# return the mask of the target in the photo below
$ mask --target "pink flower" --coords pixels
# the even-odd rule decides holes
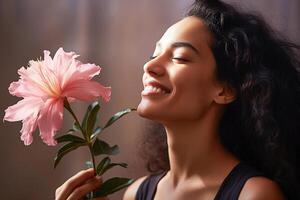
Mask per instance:
[[[5,112],[4,120],[9,121],[18,121],[22,120],[23,124],[21,131],[21,139],[25,145],[30,145],[33,140],[32,134],[38,126],[40,131],[40,135],[43,141],[48,145],[57,145],[54,136],[61,127],[63,120],[64,98],[67,97],[69,101],[79,100],[86,101],[92,101],[101,96],[106,102],[110,100],[111,91],[110,87],[105,87],[97,82],[90,80],[96,75],[100,73],[101,68],[93,64],[83,64],[75,58],[79,57],[73,52],[66,52],[60,47],[52,60],[49,51],[44,51],[44,60],[38,61],[30,61],[27,68],[22,67],[17,71],[21,78],[16,82],[10,84],[9,91],[13,96],[24,97],[14,105],[7,108]]]

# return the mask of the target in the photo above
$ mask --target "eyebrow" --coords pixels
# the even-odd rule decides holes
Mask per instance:
[[[176,48],[185,47],[190,49],[196,53],[197,54],[199,54],[199,51],[191,44],[187,42],[175,42],[171,44],[172,49],[173,48]],[[161,46],[161,45],[158,41],[157,46]]]

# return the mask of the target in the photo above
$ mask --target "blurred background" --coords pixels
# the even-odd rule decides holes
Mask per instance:
[[[111,115],[126,107],[134,107],[138,105],[142,88],[141,78],[143,73],[142,66],[152,53],[156,42],[168,27],[182,18],[185,12],[191,4],[193,0],[71,0],[0,0],[0,53],[1,63],[0,67],[1,79],[0,90],[1,94],[0,117],[3,119],[5,109],[9,106],[14,104],[20,99],[10,96],[7,89],[10,82],[18,80],[17,71],[21,66],[27,66],[29,60],[35,60],[43,56],[43,50],[50,50],[52,57],[60,46],[66,51],[74,51],[82,56],[78,59],[84,62],[96,63],[102,67],[101,75],[96,80],[107,86],[112,86],[112,99],[108,104],[103,104],[99,124],[103,124]],[[53,159],[59,147],[48,147],[42,143],[36,131],[34,135],[34,141],[32,145],[25,147],[20,138],[19,132],[21,128],[21,122],[12,123],[11,122],[0,123],[0,156],[1,160],[0,169],[0,199],[11,200],[53,200],[55,189],[70,177],[85,167],[85,161],[89,159],[88,149],[82,148],[71,153],[64,158],[54,171],[53,167]],[[115,168],[104,177],[113,176],[120,176],[136,178],[147,174],[144,164],[138,154],[142,136],[147,130],[148,121],[139,117],[135,112],[123,118],[104,132],[103,137],[111,144],[118,144],[121,150],[120,154],[112,158],[114,162],[126,162],[130,165],[128,169]],[[293,41],[300,44],[300,0],[294,0],[230,0],[226,1],[236,3],[244,10],[254,10],[262,14],[269,23],[278,31]],[[82,103],[76,103],[71,105],[80,118],[84,113],[88,104]],[[64,126],[60,132],[68,130],[73,122],[69,113],[65,112]],[[110,200],[120,200],[124,190],[111,196]]]

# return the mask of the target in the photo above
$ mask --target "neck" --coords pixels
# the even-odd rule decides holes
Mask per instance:
[[[217,112],[210,112],[205,117],[198,120],[182,122],[164,123],[165,128],[167,133],[170,164],[170,170],[169,175],[174,185],[178,184],[180,181],[184,181],[195,176],[200,177],[203,181],[208,180],[212,182],[220,182],[219,177],[224,178],[238,161],[234,156],[227,152],[221,143],[218,130],[219,117],[215,115]]]

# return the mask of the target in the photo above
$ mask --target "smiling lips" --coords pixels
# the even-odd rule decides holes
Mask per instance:
[[[171,90],[157,82],[151,81],[152,82],[147,82],[145,85],[144,89],[141,94],[145,96],[149,95],[158,94],[167,94],[171,92]]]

